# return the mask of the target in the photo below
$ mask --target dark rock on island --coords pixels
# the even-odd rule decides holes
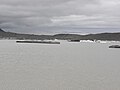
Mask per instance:
[[[35,43],[48,44],[60,44],[60,42],[56,42],[48,41],[16,41],[16,43]]]
[[[111,45],[113,46],[109,46],[109,48],[120,48],[120,45]]]
[[[67,40],[70,42],[80,42],[80,40]]]

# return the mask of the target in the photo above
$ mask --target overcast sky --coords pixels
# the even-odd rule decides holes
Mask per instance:
[[[100,31],[98,32],[108,31],[112,31],[112,32],[116,31],[120,31],[120,0],[0,0],[0,28],[2,28],[8,31],[22,32],[29,33],[42,33],[61,32],[93,32]],[[96,29],[97,30],[89,29],[82,29],[84,28],[96,28]],[[98,28],[100,28],[98,31],[97,27]],[[107,28],[109,29],[104,29]],[[114,29],[117,28],[119,29]]]

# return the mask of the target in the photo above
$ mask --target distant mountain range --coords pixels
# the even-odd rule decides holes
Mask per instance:
[[[116,41],[120,41],[120,33],[105,33],[91,34],[84,35],[72,34],[63,34],[49,35],[40,35],[28,34],[24,34],[9,32],[5,32],[4,30],[0,29],[0,39],[11,39],[24,40],[28,39],[33,40],[47,40],[45,39],[50,40],[56,39],[65,40],[107,40],[111,41],[112,40]]]

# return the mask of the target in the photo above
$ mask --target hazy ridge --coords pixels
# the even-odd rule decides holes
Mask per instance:
[[[0,38],[3,39],[17,39],[22,40],[26,39],[39,40],[45,40],[45,39],[49,40],[53,39],[51,40],[55,39],[66,40],[72,39],[73,41],[74,39],[81,40],[111,40],[109,41],[113,40],[116,41],[120,41],[120,33],[119,32],[117,33],[105,33],[91,34],[84,35],[74,34],[63,34],[49,35],[40,35],[28,34],[24,34],[9,32],[5,32],[4,30],[0,29]]]

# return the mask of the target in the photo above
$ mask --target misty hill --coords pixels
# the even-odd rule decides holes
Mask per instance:
[[[111,40],[109,41],[113,40],[116,41],[120,41],[120,33],[101,33],[97,34],[92,34],[84,35],[70,34],[60,34],[54,35],[54,38],[59,39],[64,39],[67,40],[65,39],[70,40],[68,39],[77,40]]]
[[[3,38],[6,39],[17,39],[22,40],[20,39],[25,40],[25,39],[38,40],[43,40],[47,39],[48,40],[53,39],[68,40],[109,40],[120,41],[120,33],[106,33],[92,34],[83,35],[73,34],[63,34],[49,35],[40,35],[26,34],[22,34],[10,32],[5,32],[4,30],[0,29],[0,38],[3,39]]]
[[[0,33],[4,33],[5,31],[1,29],[0,28]]]
[[[26,34],[22,34],[10,32],[5,32],[4,30],[0,29],[0,38],[3,39],[17,39],[22,40],[26,39],[30,39],[34,40],[32,39],[38,40],[51,39],[52,39],[50,35],[40,35]]]

